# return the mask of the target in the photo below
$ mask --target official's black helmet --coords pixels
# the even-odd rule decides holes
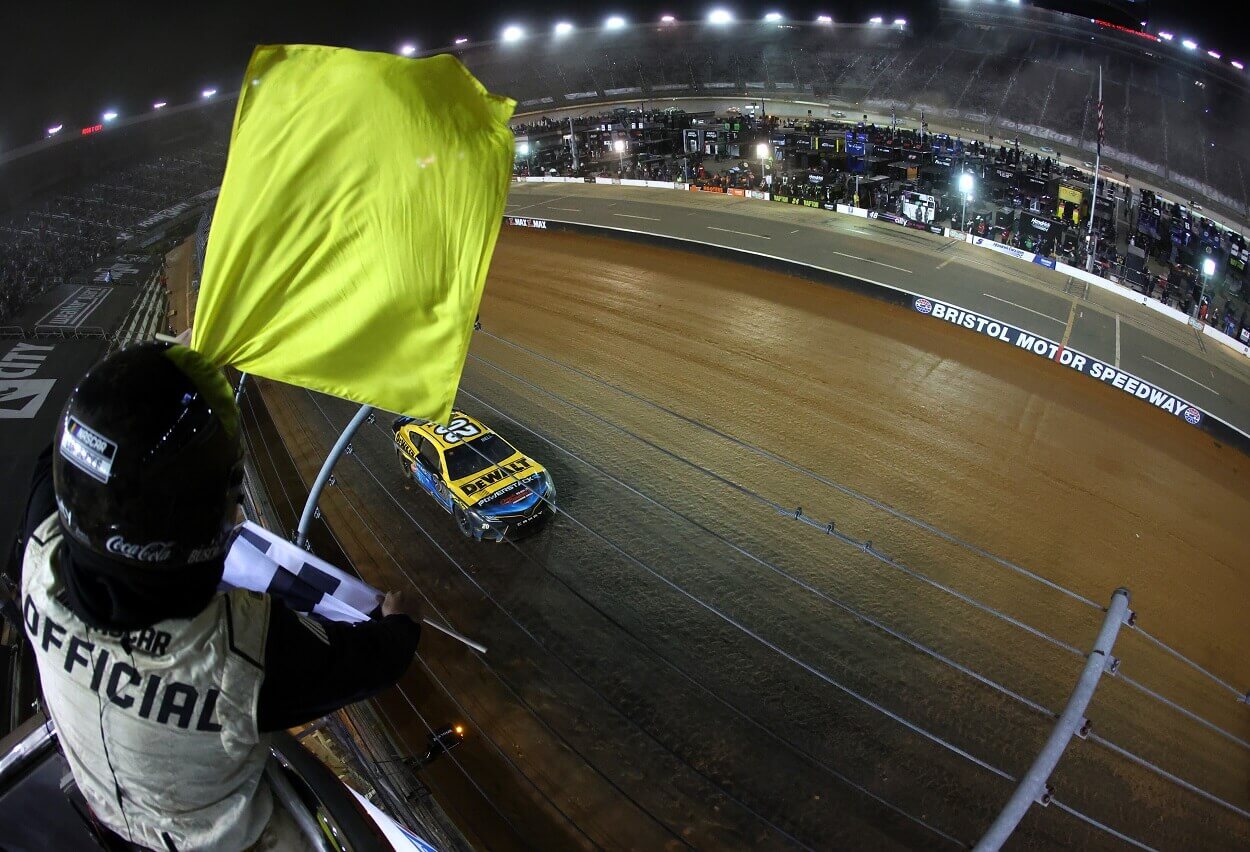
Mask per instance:
[[[187,347],[165,343],[147,343],[123,349],[92,368],[71,393],[58,424],[54,452],[54,484],[61,524],[78,543],[109,560],[136,568],[159,570],[218,560],[225,552],[235,520],[242,479],[242,455],[239,412],[226,378],[203,356]]]

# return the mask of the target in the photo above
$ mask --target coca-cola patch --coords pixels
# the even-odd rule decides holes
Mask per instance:
[[[120,535],[113,535],[106,541],[106,548],[109,552],[134,561],[150,563],[163,562],[168,560],[173,556],[174,541],[161,541],[142,543],[134,543],[127,541]]]

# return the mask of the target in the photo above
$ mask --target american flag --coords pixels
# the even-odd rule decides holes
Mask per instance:
[[[1097,139],[1098,153],[1100,156],[1101,150],[1101,146],[1105,138],[1104,103],[1100,98],[1097,105]]]
[[[1102,70],[1100,65],[1099,74],[1099,84],[1098,91],[1099,99],[1097,105],[1097,150],[1099,157],[1101,153],[1101,146],[1105,138],[1104,108],[1102,88]]]

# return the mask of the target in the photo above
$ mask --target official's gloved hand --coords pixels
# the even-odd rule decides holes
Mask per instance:
[[[414,621],[419,623],[422,617],[420,607],[414,594],[397,591],[391,591],[386,594],[381,606],[381,610],[383,617],[395,614],[406,615]]]

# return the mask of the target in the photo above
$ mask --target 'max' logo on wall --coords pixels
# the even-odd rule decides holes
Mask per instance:
[[[54,347],[36,345],[19,342],[6,354],[0,358],[0,419],[30,419],[35,417],[57,381],[53,378],[33,378]]]

